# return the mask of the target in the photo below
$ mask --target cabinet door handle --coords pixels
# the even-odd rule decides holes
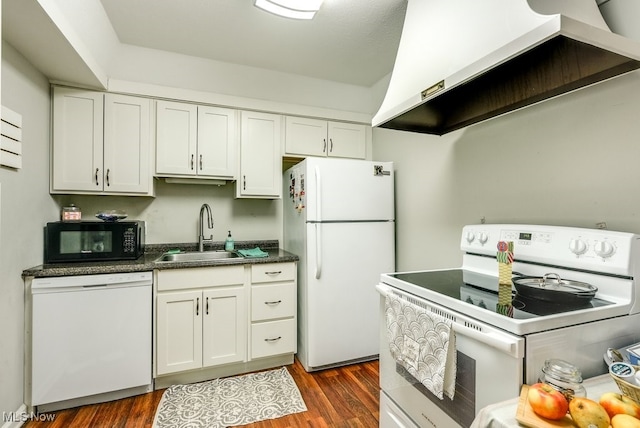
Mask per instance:
[[[246,175],[243,175],[243,190],[246,190]]]
[[[191,156],[190,169],[193,170],[194,168],[194,155],[192,154]]]
[[[279,340],[283,337],[279,336],[275,338],[267,338],[263,340],[266,342],[274,342]]]
[[[333,142],[331,137],[330,139],[330,152],[334,151],[333,150]]]
[[[278,275],[282,273],[282,271],[266,271],[265,274],[268,275],[272,276],[274,275]]]
[[[201,154],[199,156],[199,167],[202,172],[203,166],[203,158]]]
[[[281,303],[282,301],[283,300],[280,300],[276,301],[265,301],[264,303],[267,305],[277,305]]]
[[[325,151],[326,153],[327,143],[326,139],[323,139],[323,148],[322,152],[324,153]]]
[[[207,296],[206,301],[206,315],[210,314],[209,313],[209,299]]]
[[[106,176],[106,183],[108,187],[110,186],[110,182],[109,177],[110,173],[110,169],[107,169]]]
[[[95,180],[96,186],[99,186],[98,176],[99,172],[99,168],[96,168],[95,175]]]
[[[200,315],[199,314],[199,296],[196,301],[196,316]]]

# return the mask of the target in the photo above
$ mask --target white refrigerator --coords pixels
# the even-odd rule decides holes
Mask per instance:
[[[379,297],[375,288],[381,274],[395,271],[394,171],[392,163],[344,159],[320,158],[308,158],[286,171],[283,178],[284,220],[284,249],[299,256],[298,271],[298,342],[297,357],[307,372],[377,358],[379,351]]]

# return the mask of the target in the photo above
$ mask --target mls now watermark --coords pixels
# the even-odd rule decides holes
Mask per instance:
[[[30,421],[45,422],[50,422],[55,420],[57,414],[45,413],[39,414],[35,413],[19,412],[3,412],[3,422],[22,422],[22,423]]]

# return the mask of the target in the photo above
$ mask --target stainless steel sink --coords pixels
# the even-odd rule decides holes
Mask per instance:
[[[159,257],[155,262],[192,262],[215,261],[221,261],[237,259],[243,257],[234,252],[220,250],[218,251],[207,251],[199,252],[199,251],[175,253],[166,253]]]

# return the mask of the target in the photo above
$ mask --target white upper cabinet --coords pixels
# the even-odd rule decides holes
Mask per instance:
[[[157,101],[156,106],[156,174],[195,175],[197,132],[197,106],[192,104],[164,101]]]
[[[104,166],[105,174],[103,184],[103,191],[130,193],[147,193],[151,191],[152,183],[150,152],[151,148],[150,139],[150,127],[151,101],[148,99],[115,94],[105,94],[104,149]]]
[[[98,92],[74,88],[55,86],[53,90],[53,120],[51,193],[131,195],[154,196],[154,176],[183,182],[220,184],[220,180],[237,182],[235,196],[239,198],[272,199],[282,198],[282,156],[304,157],[313,156],[365,159],[370,137],[370,128],[365,125],[291,116],[286,117],[276,113],[248,111],[186,102]]]
[[[365,159],[366,155],[366,129],[365,125],[337,122],[328,122],[328,145],[327,152],[329,157],[335,157]]]
[[[300,156],[336,157],[366,159],[366,125],[328,121],[299,117],[287,116],[285,124],[285,155]]]
[[[285,120],[285,154],[296,155],[323,156],[327,156],[327,122],[322,120],[287,116]]]
[[[51,193],[102,194],[153,195],[153,189],[150,171],[150,124],[151,104],[150,99],[60,87],[53,87],[53,133]]]
[[[104,94],[100,93],[59,87],[55,87],[53,95],[53,118],[52,179],[51,192],[76,191],[94,192],[102,191],[103,143],[104,139],[103,128]]]
[[[237,120],[235,110],[208,106],[201,106],[185,103],[166,101],[157,101],[156,110],[156,176],[186,176],[208,178],[234,179],[236,165],[235,156]]]
[[[240,171],[236,187],[236,198],[281,198],[282,166],[281,150],[282,128],[282,116],[275,114],[245,111],[241,112],[240,162]]]
[[[207,176],[235,178],[236,161],[235,157],[237,140],[236,139],[237,119],[236,110],[214,107],[198,106],[198,121],[197,174]]]

